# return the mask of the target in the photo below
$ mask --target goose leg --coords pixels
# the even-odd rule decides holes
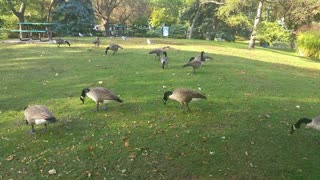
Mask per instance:
[[[188,103],[185,103],[188,111],[190,111],[190,109]]]
[[[99,102],[97,102],[96,105],[96,111],[99,111]]]
[[[35,133],[34,126],[32,123],[31,126],[32,127],[31,131],[28,131],[32,134]]]

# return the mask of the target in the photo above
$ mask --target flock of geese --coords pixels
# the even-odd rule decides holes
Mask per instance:
[[[46,106],[40,105],[33,105],[25,108],[24,111],[25,123],[31,125],[31,133],[35,133],[34,125],[45,124],[45,132],[47,129],[47,124],[56,122],[56,119]],[[169,99],[174,100],[180,103],[181,107],[184,111],[190,111],[189,104],[192,100],[203,99],[208,99],[205,95],[190,89],[183,88],[179,88],[172,91],[166,91],[163,96],[163,101],[165,105]],[[91,88],[84,88],[81,93],[80,99],[84,105],[86,95],[96,103],[96,111],[99,111],[99,104],[105,104],[111,101],[115,101],[121,103],[124,101],[115,94],[106,88],[102,87],[95,87]],[[306,124],[306,128],[312,128],[320,131],[320,116],[313,119],[304,118],[299,119],[296,123],[292,125],[290,133],[292,134],[304,123]],[[198,56],[190,58],[189,62],[183,65],[183,67],[193,67],[193,73],[203,65],[206,60],[213,59],[206,55],[203,50]],[[168,66],[169,59],[166,50],[170,48],[169,46],[165,46],[165,47],[152,50],[148,54],[154,54],[156,59],[160,60],[163,69]],[[107,54],[109,50],[113,51],[113,55],[120,49],[124,48],[117,44],[110,44],[105,50],[105,54]],[[69,46],[71,46],[69,42],[65,40],[61,39],[57,39],[55,42],[59,48],[61,44],[66,44]],[[99,36],[92,43],[99,48],[100,42]],[[107,109],[106,105],[103,110]]]

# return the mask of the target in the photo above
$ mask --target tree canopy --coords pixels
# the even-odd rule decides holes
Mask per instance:
[[[266,29],[272,28],[276,25],[285,30],[294,31],[298,29],[302,26],[311,24],[320,20],[320,0],[263,0],[259,1],[253,0],[2,0],[0,3],[0,10],[1,14],[0,19],[2,26],[7,26],[15,24],[19,21],[30,21],[57,22],[61,26],[57,27],[67,35],[77,34],[78,32],[87,33],[92,30],[92,25],[101,25],[106,33],[109,31],[109,26],[113,24],[123,24],[134,27],[146,26],[149,31],[155,31],[165,25],[179,27],[179,32],[187,33],[187,37],[192,38],[200,38],[204,39],[209,37],[222,38],[226,40],[233,40],[237,37],[249,38],[251,33],[267,32]],[[257,24],[256,20],[259,7],[259,2],[263,2],[263,6],[261,6],[259,21]],[[258,23],[263,22],[260,28]],[[15,16],[16,22],[12,21]],[[261,33],[260,35],[255,37],[261,37]]]

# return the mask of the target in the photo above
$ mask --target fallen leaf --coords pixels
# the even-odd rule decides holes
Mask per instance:
[[[52,175],[56,174],[56,170],[54,169],[52,169],[47,172],[51,175]]]
[[[93,146],[88,146],[87,149],[89,151],[93,151]]]
[[[14,155],[10,155],[5,159],[8,161],[10,161],[14,159]]]
[[[129,139],[128,138],[124,138],[123,141],[124,141],[124,145],[125,147],[129,147]]]

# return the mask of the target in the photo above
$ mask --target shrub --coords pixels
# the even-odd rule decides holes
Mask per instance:
[[[307,32],[299,33],[297,41],[298,50],[301,56],[302,55],[308,57],[320,59],[320,32],[318,31],[309,31]]]
[[[267,44],[271,46],[276,42],[285,43],[289,43],[290,39],[291,32],[290,31],[283,28],[282,26],[275,22],[261,22],[257,30],[257,37],[256,35],[257,40],[259,40],[261,45],[265,45]]]
[[[178,24],[170,26],[169,37],[171,38],[175,38],[182,39],[186,38],[186,35],[187,29],[184,25],[180,24]]]

